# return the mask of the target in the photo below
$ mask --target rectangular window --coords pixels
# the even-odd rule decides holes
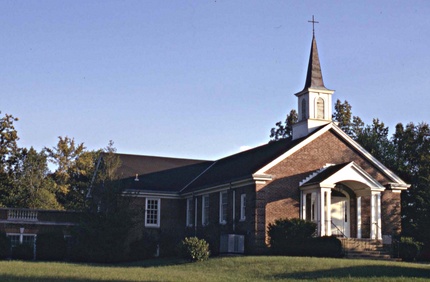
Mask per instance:
[[[20,235],[9,235],[8,233],[7,237],[9,238],[11,244],[11,248],[12,247],[18,246],[21,242],[20,243],[21,239],[20,241]]]
[[[226,192],[220,192],[220,205],[219,222],[222,224],[226,224],[227,222],[227,217],[228,199],[228,193]]]
[[[193,200],[192,198],[188,198],[187,201],[187,209],[186,226],[193,226]]]
[[[159,227],[160,225],[160,199],[150,198],[146,198],[145,220],[145,226],[148,227]]]
[[[209,224],[209,195],[206,195],[202,196],[202,225],[205,226]]]
[[[240,220],[242,221],[246,220],[246,194],[241,194],[241,198],[240,211]]]

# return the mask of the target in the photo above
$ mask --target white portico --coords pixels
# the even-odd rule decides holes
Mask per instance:
[[[301,208],[300,215],[302,219],[312,221],[317,224],[318,232],[318,236],[329,236],[334,234],[346,237],[351,237],[351,223],[354,221],[357,238],[362,238],[362,197],[370,197],[370,238],[379,240],[382,239],[381,224],[381,192],[386,189],[376,180],[354,162],[337,165],[328,164],[305,179],[300,182],[301,198]],[[355,205],[355,212],[351,214],[351,205]],[[352,216],[356,216],[352,221]]]

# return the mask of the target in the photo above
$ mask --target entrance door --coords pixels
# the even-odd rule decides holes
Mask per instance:
[[[332,228],[332,234],[334,235],[350,237],[349,218],[349,208],[348,201],[347,197],[343,196],[333,196],[331,199],[331,210]]]

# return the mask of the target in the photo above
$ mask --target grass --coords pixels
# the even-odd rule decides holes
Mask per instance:
[[[0,261],[0,281],[68,281],[72,282],[85,281],[265,281],[269,280],[286,281],[375,281],[430,281],[430,265],[413,263],[341,259],[285,257],[266,257],[251,256],[247,257],[229,257],[213,258],[206,262],[194,263],[187,263],[177,260],[152,260],[133,263],[106,265],[42,262]]]

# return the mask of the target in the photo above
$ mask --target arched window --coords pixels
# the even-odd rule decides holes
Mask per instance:
[[[306,110],[307,112],[306,108],[307,109],[306,105],[306,101],[304,98],[302,101],[302,106],[301,104],[302,108],[302,111],[301,116],[302,114],[301,118],[302,120],[306,120]]]
[[[324,114],[325,116],[324,109],[324,100],[322,98],[318,98],[317,101],[317,119],[324,119]]]

